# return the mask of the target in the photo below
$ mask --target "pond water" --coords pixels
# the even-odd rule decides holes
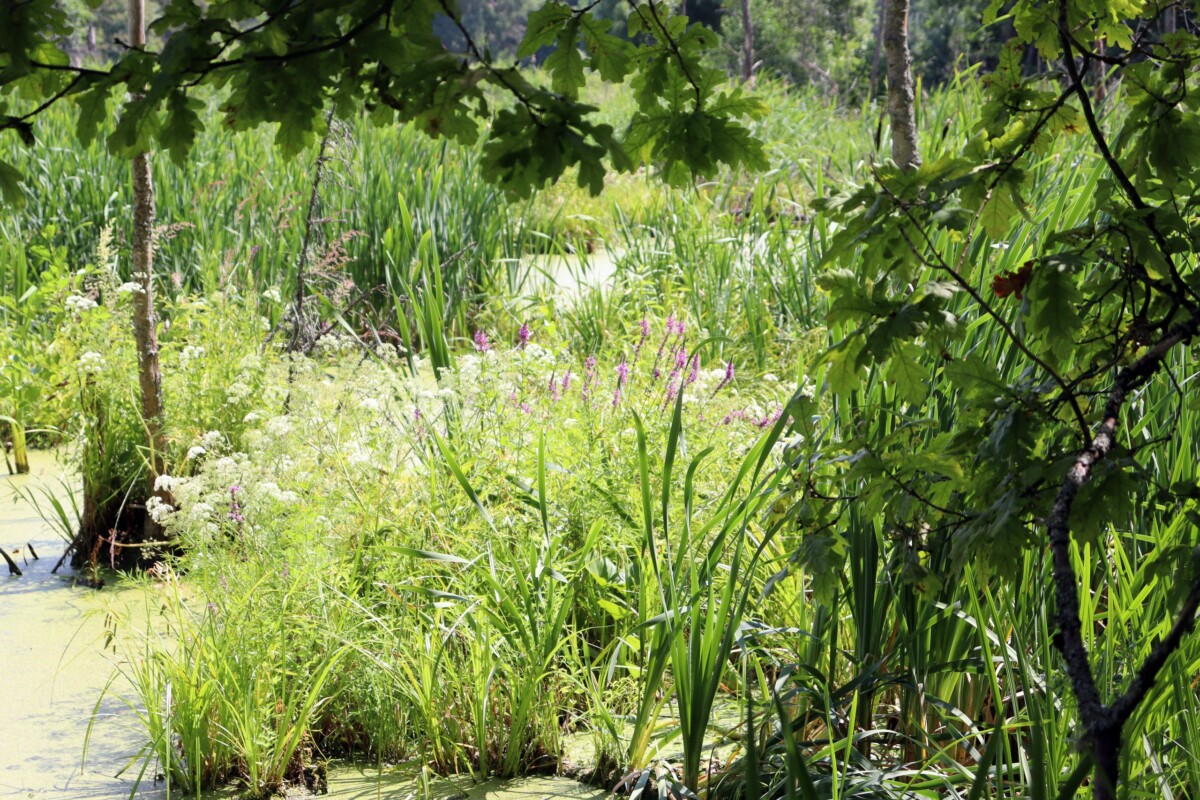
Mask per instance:
[[[65,545],[28,505],[13,498],[16,486],[42,486],[61,490],[62,468],[51,455],[31,452],[31,475],[0,477],[0,547],[13,554],[24,575],[10,578],[7,568],[0,566],[0,679],[4,688],[0,701],[0,797],[101,799],[129,797],[137,770],[115,777],[141,745],[135,713],[111,693],[98,705],[97,701],[113,673],[114,642],[106,646],[106,614],[145,612],[148,595],[142,591],[108,588],[101,591],[74,585],[74,576],[66,566],[56,575],[50,574]],[[84,744],[93,709],[97,711],[87,763],[82,763]],[[156,797],[164,794],[147,780],[137,797]],[[40,558],[35,561],[28,545]]]
[[[110,638],[113,615],[150,620],[155,606],[155,590],[120,586],[112,575],[101,591],[75,584],[74,575],[66,566],[56,575],[50,574],[65,545],[25,502],[14,500],[15,487],[43,487],[66,492],[60,478],[66,474],[52,455],[31,452],[31,475],[0,477],[0,548],[13,555],[24,574],[16,578],[0,565],[0,769],[0,798],[111,800],[131,797],[141,762],[122,772],[143,744],[143,733],[134,711],[119,698],[133,695],[115,668],[133,649],[122,637]],[[415,800],[423,796],[445,800],[530,800],[537,798],[599,800],[608,794],[564,778],[540,777],[472,784],[469,779],[436,779],[422,792],[412,769],[391,769],[342,763],[330,765],[328,798],[332,800]],[[169,797],[166,788],[148,771],[134,797],[147,800]],[[90,723],[92,727],[86,762],[82,759]]]
[[[591,253],[569,253],[532,256],[522,260],[525,279],[524,290],[529,291],[542,291],[549,292],[568,304],[578,299],[589,290],[602,288],[610,284],[616,274],[618,254],[601,249]]]

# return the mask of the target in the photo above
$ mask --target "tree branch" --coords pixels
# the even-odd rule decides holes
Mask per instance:
[[[1154,208],[1148,206],[1109,148],[1106,137],[1100,127],[1088,94],[1075,61],[1072,37],[1069,29],[1068,0],[1059,0],[1059,36],[1066,68],[1081,104],[1082,111],[1092,137],[1103,159],[1132,206],[1138,211],[1149,212],[1143,217],[1172,276],[1176,289],[1194,300],[1200,301],[1200,297],[1187,284],[1179,273],[1164,236],[1153,218]],[[1189,311],[1195,311],[1196,305],[1188,302]]]
[[[1111,707],[1101,701],[1082,634],[1077,580],[1070,554],[1070,513],[1079,490],[1089,479],[1094,469],[1113,449],[1121,411],[1130,394],[1153,377],[1173,347],[1192,338],[1200,327],[1200,313],[1172,329],[1135,361],[1119,373],[1106,403],[1100,428],[1066,474],[1047,521],[1051,551],[1059,633],[1057,645],[1064,658],[1067,674],[1078,704],[1081,720],[1091,741],[1097,763],[1096,794],[1098,798],[1115,797],[1116,763],[1123,724],[1147,692],[1162,665],[1191,625],[1191,615],[1184,621],[1178,621],[1169,636],[1152,652],[1128,691]],[[1194,588],[1195,601],[1200,604],[1200,596]]]

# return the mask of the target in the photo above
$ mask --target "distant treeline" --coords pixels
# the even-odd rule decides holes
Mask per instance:
[[[831,96],[851,102],[882,92],[884,71],[879,33],[884,0],[679,0],[678,9],[695,21],[721,33],[721,45],[713,50],[711,57],[733,75],[741,74],[745,55],[744,19],[751,19],[754,72],[796,83],[815,85]],[[982,25],[990,0],[910,0],[909,32],[915,75],[927,86],[941,84],[958,70],[980,63],[987,67],[994,66],[1002,46],[1015,34],[1003,8],[991,25]],[[103,0],[95,10],[87,0],[58,0],[76,32],[68,43],[68,50],[77,63],[110,61],[121,54],[126,27],[126,0]],[[459,0],[462,22],[476,43],[498,60],[514,59],[530,13],[547,0]],[[1160,16],[1142,23],[1164,32],[1196,28],[1196,15],[1171,3]],[[612,20],[614,33],[625,33],[628,4],[622,0],[599,0],[595,12]],[[459,27],[447,19],[436,30],[450,48],[459,49],[463,43]],[[1046,68],[1030,47],[1024,63],[1028,73]],[[149,19],[155,19],[164,0],[147,0]],[[574,6],[583,0],[568,0]]]

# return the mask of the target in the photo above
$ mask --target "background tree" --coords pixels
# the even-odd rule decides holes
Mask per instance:
[[[871,3],[866,0],[835,2],[828,0],[781,0],[777,2],[749,0],[749,13],[754,22],[753,40],[754,60],[760,64],[759,73],[805,85],[814,85],[826,92],[851,96],[865,87],[871,49]],[[740,0],[735,4],[727,4],[719,20],[724,46],[720,52],[725,58],[724,66],[732,75],[739,72],[746,41]]]
[[[908,170],[920,165],[921,159],[918,145],[915,109],[915,96],[908,39],[909,0],[885,0],[883,19],[883,43],[887,65],[887,106],[891,129],[893,159],[901,169]]]

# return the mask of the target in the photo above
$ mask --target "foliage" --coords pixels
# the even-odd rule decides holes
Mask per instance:
[[[787,0],[783,2],[751,1],[750,6],[754,35],[754,58],[759,64],[758,73],[767,76],[781,76],[801,84],[811,84],[836,95],[840,92],[852,97],[869,93],[869,73],[874,52],[873,29],[877,4],[863,0]],[[735,74],[743,43],[743,27],[739,0],[727,1],[721,27],[727,69]]]
[[[480,136],[480,117],[492,117],[483,154],[483,174],[513,197],[526,196],[576,166],[578,183],[598,194],[609,163],[620,172],[633,169],[644,155],[659,163],[665,179],[676,184],[692,173],[712,177],[719,165],[764,167],[761,147],[739,120],[764,111],[755,100],[721,87],[723,74],[702,64],[701,54],[716,43],[715,35],[654,3],[636,4],[627,23],[633,42],[609,34],[610,22],[585,9],[551,1],[532,13],[517,55],[528,56],[550,43],[558,47],[544,64],[550,87],[539,86],[516,68],[494,65],[471,39],[454,9],[440,0],[405,5],[367,0],[329,5],[311,2],[277,8],[270,4],[218,4],[202,8],[187,0],[165,3],[153,30],[172,32],[162,51],[131,50],[109,69],[71,66],[56,37],[69,33],[68,19],[52,0],[39,0],[5,9],[1,93],[8,96],[0,129],[12,129],[31,145],[37,116],[53,103],[69,98],[78,108],[77,132],[85,144],[97,137],[111,96],[127,91],[134,99],[124,105],[106,146],[123,158],[158,147],[181,163],[191,149],[203,120],[197,92],[212,86],[222,93],[222,125],[240,131],[266,124],[277,125],[275,140],[285,156],[294,156],[316,141],[326,127],[324,109],[331,103],[341,117],[366,107],[376,124],[413,120],[424,133],[469,144]],[[593,121],[596,109],[578,100],[587,66],[609,82],[633,81],[638,105],[622,140],[611,125]],[[448,15],[464,35],[459,51],[449,51],[433,33],[434,20]],[[6,163],[0,165],[0,195],[13,204],[21,203],[20,174]],[[515,103],[493,110],[497,93]]]
[[[1046,529],[1055,565],[1055,588],[1062,654],[1097,769],[1096,797],[1115,797],[1122,730],[1193,617],[1200,592],[1194,565],[1172,547],[1175,574],[1182,585],[1178,628],[1140,665],[1117,700],[1103,702],[1080,631],[1078,588],[1070,548],[1099,542],[1111,530],[1133,530],[1137,510],[1164,501],[1191,507],[1187,487],[1162,488],[1152,477],[1158,439],[1139,442],[1119,431],[1128,404],[1133,427],[1143,425],[1133,404],[1151,382],[1173,380],[1165,373],[1168,352],[1191,338],[1197,326],[1190,208],[1197,188],[1190,160],[1168,156],[1160,145],[1164,127],[1180,137],[1196,122],[1185,99],[1199,40],[1185,35],[1158,40],[1146,30],[1135,44],[1129,25],[1157,11],[1134,4],[1017,2],[1012,19],[1020,39],[1035,44],[1046,58],[1063,57],[1065,73],[1058,84],[1022,76],[1018,42],[1008,45],[988,83],[989,94],[970,140],[911,172],[878,165],[869,184],[821,204],[841,226],[825,258],[855,267],[832,271],[823,278],[831,297],[828,319],[841,337],[827,358],[831,384],[845,394],[883,375],[898,424],[879,439],[849,439],[846,450],[860,454],[847,473],[859,489],[855,498],[914,548],[948,554],[951,565],[972,561],[1010,578],[1020,569],[1022,550],[1045,547],[1035,529]],[[1083,78],[1094,56],[1085,41],[1134,50],[1115,59],[1129,113],[1102,118]],[[1079,173],[1088,188],[1072,201],[1038,204],[1030,193],[1046,196],[1045,165],[1083,147],[1094,151],[1092,167]],[[1019,230],[1029,231],[1028,246],[987,263],[990,246]],[[1001,362],[979,358],[979,339],[993,336],[1003,341],[1007,355]],[[920,363],[921,349],[941,354],[941,364]]]

